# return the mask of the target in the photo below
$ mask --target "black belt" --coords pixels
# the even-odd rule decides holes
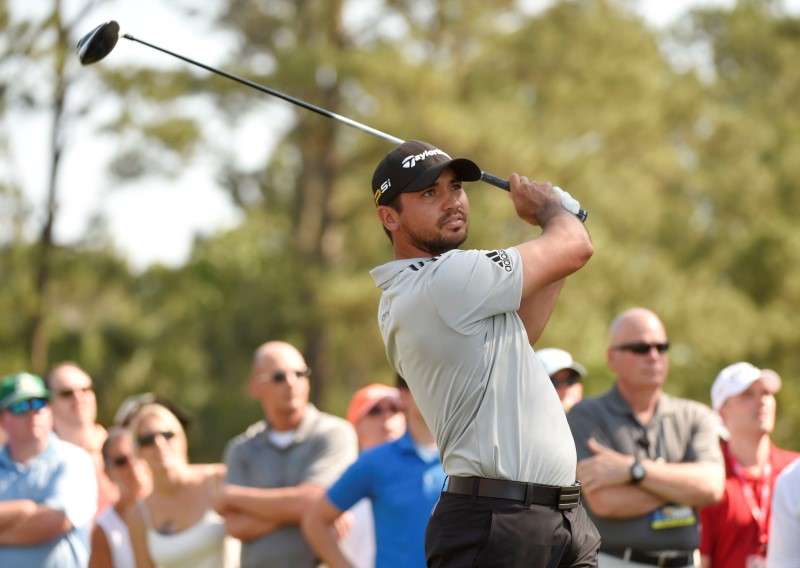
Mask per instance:
[[[577,507],[581,499],[580,483],[567,487],[551,486],[532,483],[477,477],[462,477],[450,476],[448,480],[446,492],[458,494],[482,497],[498,498],[518,501],[528,505],[534,504],[548,506],[562,510],[571,509]]]
[[[639,550],[625,547],[603,548],[599,551],[631,562],[641,563],[664,568],[694,566],[694,556],[692,552],[688,551],[668,551],[660,552]]]

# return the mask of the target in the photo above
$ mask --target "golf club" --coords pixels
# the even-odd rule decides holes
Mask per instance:
[[[103,59],[115,48],[119,37],[136,42],[242,84],[337,121],[396,144],[402,144],[404,140],[354,120],[273,89],[192,59],[124,33],[120,37],[120,26],[116,21],[112,20],[100,25],[81,38],[77,44],[78,54],[81,64],[88,65]],[[487,172],[481,172],[481,180],[507,191],[510,190],[509,182]],[[562,199],[565,208],[578,217],[583,223],[589,215],[584,209],[580,209],[577,201],[571,198],[571,203]]]

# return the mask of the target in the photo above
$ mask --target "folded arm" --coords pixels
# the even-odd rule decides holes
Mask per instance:
[[[630,485],[625,486],[619,485],[606,487],[584,492],[585,499],[592,512],[599,517],[614,519],[623,519],[643,516],[666,504],[665,500],[639,487]]]
[[[250,541],[261,537],[272,532],[278,528],[280,524],[276,522],[266,520],[254,515],[236,510],[232,509],[222,512],[225,520],[226,533],[244,542]]]
[[[666,503],[675,503],[688,506],[697,507],[713,503],[721,498],[724,487],[724,471],[722,465],[710,462],[672,463],[648,460],[641,461],[646,473],[640,485],[630,485],[630,470],[635,457],[609,449],[590,437],[586,444],[594,456],[578,461],[577,476],[583,485],[589,505],[596,514],[602,517],[627,518],[644,514]]]
[[[706,462],[678,463],[669,463],[646,460],[642,462],[647,474],[641,484],[642,488],[669,502],[695,507],[699,507],[719,501],[724,491],[725,475],[722,464]]]
[[[34,545],[54,539],[66,533],[72,529],[72,525],[63,511],[37,504],[30,500],[14,500],[10,501],[0,502],[0,545],[6,545],[25,546]]]
[[[305,484],[291,487],[273,488],[260,488],[229,484],[225,486],[220,497],[218,508],[224,513],[230,509],[274,523],[299,525],[303,516],[313,502],[323,494],[323,488],[314,484]]]

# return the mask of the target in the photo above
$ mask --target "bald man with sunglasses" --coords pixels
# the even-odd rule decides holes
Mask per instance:
[[[718,442],[718,423],[710,409],[701,403],[669,396],[663,392],[669,369],[669,341],[663,324],[656,314],[644,308],[633,308],[617,316],[610,328],[606,362],[618,379],[608,392],[598,397],[585,399],[567,414],[578,452],[577,478],[582,482],[588,507],[602,538],[599,566],[612,568],[618,566],[693,566],[695,551],[699,543],[697,508],[718,501],[724,489],[724,469]]]
[[[227,471],[226,484],[219,497],[216,509],[225,519],[228,533],[242,541],[241,567],[311,568],[317,565],[314,553],[304,539],[299,526],[303,516],[310,506],[341,474],[357,457],[356,435],[351,425],[343,419],[317,410],[309,401],[309,381],[310,371],[302,354],[291,343],[272,341],[264,344],[256,350],[248,385],[249,395],[260,404],[265,417],[229,443],[225,453]]]

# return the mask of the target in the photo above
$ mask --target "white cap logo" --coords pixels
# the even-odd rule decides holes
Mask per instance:
[[[404,158],[401,163],[402,167],[407,169],[414,168],[418,161],[423,161],[429,157],[437,155],[442,155],[449,159],[451,159],[449,155],[437,148],[426,150],[419,154],[413,154]]]

